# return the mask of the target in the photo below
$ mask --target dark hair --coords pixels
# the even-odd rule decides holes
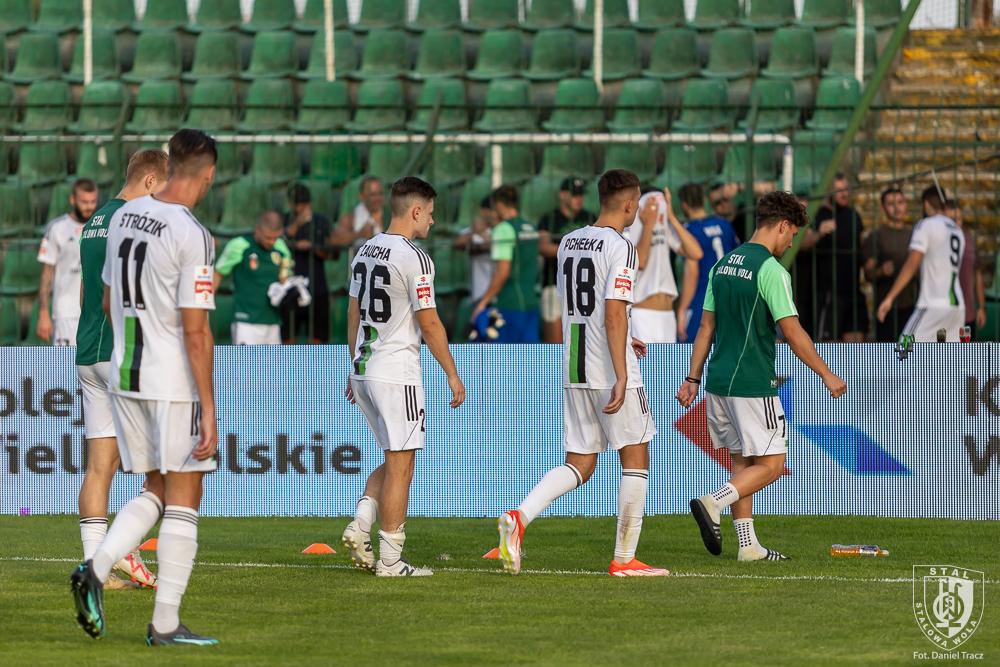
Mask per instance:
[[[492,203],[491,196],[487,195],[481,199],[479,206],[480,209],[492,209]]]
[[[887,197],[894,194],[903,194],[903,192],[898,186],[894,185],[887,188],[881,193],[880,198],[880,202],[884,208],[885,202]]]
[[[168,165],[168,155],[160,149],[144,149],[134,153],[129,160],[126,171],[126,182],[131,183],[154,172],[161,180],[166,176]]]
[[[944,206],[944,201],[947,200],[947,194],[945,190],[934,185],[928,187],[922,192],[921,199],[923,203],[928,204],[937,211],[941,211]]]
[[[726,187],[726,183],[722,181],[715,181],[709,188],[709,192],[711,193]]]
[[[491,195],[491,200],[494,205],[498,202],[515,209],[519,207],[519,194],[517,190],[513,185],[505,184],[497,188]]]
[[[294,183],[289,190],[289,198],[292,204],[302,204],[311,203],[312,198],[310,189],[305,185],[301,183]]]
[[[948,198],[944,203],[944,207],[942,208],[949,209],[960,209],[961,205],[958,199],[954,198]]]
[[[840,180],[848,180],[846,173],[842,171],[837,171],[839,172],[836,172],[833,180],[835,181]]]
[[[168,144],[169,170],[172,175],[178,170],[183,170],[192,163],[207,159],[214,165],[217,161],[217,154],[216,141],[209,135],[199,130],[185,128],[180,130],[172,136]]]
[[[390,192],[390,205],[393,216],[403,216],[412,204],[412,198],[418,198],[430,203],[437,195],[436,191],[429,183],[415,176],[406,176],[399,179],[392,184]]]
[[[371,175],[366,175],[360,180],[359,185],[359,193],[364,193],[366,186],[370,183],[375,182],[380,183],[381,181],[377,176]]]
[[[781,191],[776,191],[765,194],[758,202],[756,208],[756,224],[759,229],[777,224],[782,220],[786,220],[794,226],[801,228],[808,225],[808,217],[805,209],[793,193]]]
[[[687,183],[682,185],[678,192],[678,197],[681,203],[691,208],[700,208],[704,206],[704,191],[702,185],[695,183]]]
[[[95,181],[89,178],[78,178],[73,183],[71,191],[74,196],[78,191],[85,192],[98,192],[98,187]]]
[[[602,208],[612,199],[621,192],[626,190],[640,187],[640,180],[633,172],[622,169],[612,169],[605,172],[599,179],[598,186],[599,201]]]

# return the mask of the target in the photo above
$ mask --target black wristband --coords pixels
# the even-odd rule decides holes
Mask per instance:
[[[696,384],[696,385],[700,385],[701,380],[689,376],[685,378],[685,382],[688,382]]]

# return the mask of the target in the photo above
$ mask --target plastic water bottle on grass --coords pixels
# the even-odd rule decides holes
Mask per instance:
[[[830,549],[830,555],[834,557],[885,557],[889,555],[889,551],[881,548],[877,545],[853,545],[833,544]]]

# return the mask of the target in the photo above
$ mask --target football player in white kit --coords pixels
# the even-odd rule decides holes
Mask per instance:
[[[633,300],[638,263],[637,250],[621,233],[635,220],[640,194],[638,177],[630,171],[615,169],[604,173],[598,184],[601,210],[597,222],[564,235],[558,251],[558,289],[563,302],[565,463],[549,471],[515,510],[506,511],[498,520],[500,557],[506,570],[516,575],[521,569],[521,548],[525,527],[558,498],[587,482],[595,470],[598,455],[609,446],[619,452],[622,470],[618,499],[618,520],[614,556],[608,569],[611,576],[663,576],[670,573],[664,569],[651,567],[635,558],[646,502],[649,461],[648,442],[657,434],[637,361],[646,353],[645,344],[630,335],[628,308]]]
[[[146,474],[146,489],[123,507],[92,558],[79,565],[70,577],[80,625],[94,638],[104,635],[102,588],[114,563],[123,556],[162,518],[158,538],[159,579],[152,620],[147,629],[147,645],[214,645],[218,640],[193,633],[180,623],[179,610],[197,552],[198,514],[204,473],[216,470],[217,430],[212,380],[213,340],[207,312],[214,309],[213,273],[214,239],[191,212],[207,193],[214,179],[217,154],[214,139],[200,131],[183,129],[169,140],[168,184],[158,194],[137,198],[123,205],[111,218],[103,277],[105,285],[105,309],[110,315],[114,337],[109,386],[122,466],[126,471]]]
[[[358,251],[352,263],[348,317],[348,339],[351,343],[352,367],[344,396],[360,408],[386,460],[369,475],[353,521],[344,530],[342,539],[357,567],[374,571],[377,576],[431,576],[432,570],[413,566],[401,556],[405,542],[405,520],[416,451],[425,448],[425,406],[420,363],[421,338],[445,372],[452,393],[451,408],[458,408],[465,400],[465,389],[449,349],[447,335],[436,310],[434,287],[434,266],[429,256],[411,242],[415,238],[426,238],[432,225],[436,192],[430,184],[410,175],[394,182],[390,194],[392,217],[388,230],[371,238]],[[376,518],[380,521],[378,561],[374,557],[370,534]]]
[[[40,279],[39,296],[39,314],[35,332],[42,340],[51,341],[54,346],[75,346],[77,328],[80,315],[81,266],[79,245],[83,226],[96,210],[99,192],[96,184],[92,179],[80,178],[73,183],[70,198],[72,211],[49,221],[39,248],[37,259],[43,266]],[[49,310],[51,296],[51,316]]]
[[[623,235],[634,244],[637,254],[639,271],[633,294],[634,302],[631,311],[632,335],[646,343],[674,343],[677,339],[677,321],[674,309],[674,300],[678,294],[670,251],[695,262],[702,258],[703,252],[697,240],[681,223],[673,212],[670,191],[666,187],[663,191],[651,190],[642,195],[639,201],[639,211],[632,225],[625,228]]]
[[[938,330],[946,330],[946,342],[958,342],[960,331],[965,322],[965,308],[962,288],[959,281],[959,272],[966,242],[961,228],[952,220],[943,214],[945,194],[935,185],[924,190],[921,196],[925,218],[915,225],[909,246],[910,252],[892,287],[878,308],[877,314],[879,321],[883,322],[891,310],[894,300],[920,270],[920,289],[915,311],[901,333],[914,336],[915,342],[936,342]]]

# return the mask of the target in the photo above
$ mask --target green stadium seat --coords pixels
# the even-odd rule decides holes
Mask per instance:
[[[157,0],[153,2],[147,2],[145,12],[142,18],[135,22],[134,29],[139,32],[154,29],[166,29],[173,30],[185,26],[189,21],[186,0]]]
[[[525,78],[535,81],[556,81],[567,77],[579,75],[580,65],[575,32],[567,29],[549,29],[540,31],[535,35],[529,67],[523,74]]]
[[[16,182],[0,182],[0,238],[22,237],[31,235],[35,225],[35,216],[31,206],[31,196],[30,187]]]
[[[855,72],[855,48],[856,30],[852,28],[839,28],[834,33],[829,64],[823,72],[823,77],[834,76],[854,77]],[[874,70],[877,58],[876,31],[868,26],[865,30],[864,39],[864,49],[865,53],[864,72],[866,76],[871,74]]]
[[[7,72],[8,68],[7,64],[8,60],[7,51],[7,37],[4,33],[0,32],[0,80]]]
[[[438,186],[448,187],[465,181],[473,177],[476,172],[474,147],[468,144],[452,144],[445,143],[434,145],[431,152],[431,157],[426,171],[430,181]]]
[[[469,0],[468,20],[462,25],[464,30],[477,33],[507,28],[519,28],[518,7],[518,0]]]
[[[293,29],[298,33],[311,34],[324,31],[324,0],[307,0],[302,18],[294,22]],[[333,0],[333,16],[335,29],[341,30],[349,27],[347,0]]]
[[[604,30],[603,54],[604,58],[602,76],[602,81],[616,81],[631,78],[640,75],[642,68],[637,33],[630,28],[613,28]],[[589,77],[594,77],[592,68],[584,74]]]
[[[216,184],[226,184],[242,176],[244,172],[239,150],[241,146],[232,142],[217,142],[216,147],[217,153]]]
[[[500,78],[520,76],[524,68],[523,41],[522,33],[518,30],[491,30],[484,33],[481,39],[475,67],[466,74],[467,78],[474,81],[487,81]]]
[[[741,25],[758,30],[772,30],[791,23],[795,18],[794,0],[754,0],[750,5],[749,10],[741,21]]]
[[[656,178],[653,183],[656,187],[670,187],[675,190],[682,185],[689,182],[704,183],[714,178],[718,171],[716,160],[715,146],[703,143],[696,144],[672,144],[668,146],[664,169]]]
[[[348,31],[341,30],[334,33],[334,68],[335,74],[338,79],[357,69],[358,61],[354,35]],[[309,56],[307,68],[297,74],[298,78],[303,80],[316,79],[326,79],[326,62],[325,33],[317,33],[313,38]]]
[[[386,182],[394,181],[404,173],[410,161],[413,150],[409,144],[372,144],[369,150],[367,174],[373,175]],[[350,189],[356,193],[360,190],[356,187]]]
[[[186,126],[208,131],[231,130],[235,128],[239,121],[239,103],[237,87],[234,81],[226,79],[204,79],[196,82],[193,87],[188,112]]]
[[[471,224],[479,213],[481,201],[492,193],[491,178],[487,175],[482,175],[471,179],[463,186],[460,198],[458,221],[459,227],[465,227]],[[506,179],[505,182],[513,182]]]
[[[406,25],[408,30],[419,32],[426,30],[456,28],[461,25],[461,5],[459,0],[422,0],[418,5],[416,20]]]
[[[706,77],[732,79],[738,79],[756,74],[758,59],[754,31],[744,28],[724,28],[716,31],[712,36],[707,67],[702,70],[702,75]]]
[[[254,0],[251,20],[241,26],[241,30],[250,33],[256,33],[264,31],[273,31],[290,29],[296,20],[296,12],[294,0]]]
[[[83,3],[79,0],[39,0],[37,18],[29,27],[31,31],[47,32],[59,34],[80,30],[83,22]]]
[[[655,36],[652,48],[649,68],[643,71],[644,76],[658,79],[674,81],[697,76],[701,68],[701,64],[699,60],[695,31],[688,28],[665,28],[658,31]]]
[[[632,79],[625,82],[618,98],[614,117],[608,123],[608,128],[613,132],[644,132],[667,126],[667,120],[664,107],[663,88],[661,82],[650,79]]]
[[[13,86],[6,82],[0,80],[0,131],[4,131],[13,126],[16,120],[15,90]],[[0,177],[6,174],[6,154],[0,146]]]
[[[16,84],[26,84],[38,79],[55,78],[60,78],[62,74],[60,61],[58,40],[55,34],[45,32],[33,33],[29,32],[21,36],[15,64],[13,71],[5,76],[6,80]]]
[[[795,95],[794,84],[789,80],[759,78],[753,85],[751,92],[751,109],[746,119],[739,123],[740,129],[752,129],[756,132],[773,132],[799,126],[799,110],[795,102]],[[756,107],[756,116],[754,116],[754,107]]]
[[[561,181],[568,176],[589,177],[595,174],[595,164],[594,153],[592,145],[584,143],[576,144],[554,144],[546,145],[543,151],[542,164],[538,175]]]
[[[41,265],[37,260],[39,246],[37,241],[22,240],[9,242],[4,256],[3,271],[0,275],[0,295],[11,296],[16,296],[32,294],[38,291],[41,272]]]
[[[34,186],[50,184],[65,179],[67,175],[67,161],[64,146],[60,143],[51,143],[31,142],[20,145],[18,168],[14,178],[22,183]]]
[[[351,267],[350,262],[350,253],[346,250],[336,253],[326,262],[324,268],[331,293],[341,295],[346,299],[349,287]],[[346,335],[346,321],[344,329]]]
[[[282,144],[267,142],[254,144],[252,152],[251,165],[248,175],[258,183],[277,184],[283,184],[299,179],[301,172],[301,168],[297,145],[289,143]]]
[[[134,0],[93,0],[93,19],[94,25],[117,32],[128,29],[135,23],[136,18]]]
[[[406,3],[395,0],[364,0],[361,7],[361,13],[358,22],[351,26],[354,31],[361,33],[379,29],[394,28],[402,27],[406,20]]]
[[[232,336],[231,329],[234,319],[235,310],[234,297],[230,294],[217,293],[215,296],[215,309],[209,313],[209,317],[210,327],[212,331],[215,345],[232,345]]]
[[[848,77],[829,77],[820,80],[816,97],[816,110],[811,119],[805,125],[812,130],[833,131],[842,131],[846,129],[856,106],[860,103],[861,93],[860,85],[856,79]]]
[[[591,79],[581,78],[571,78],[560,81],[556,90],[553,112],[549,120],[543,122],[542,127],[551,132],[584,132],[601,130],[604,126],[604,117],[600,102],[600,95],[595,82]]]
[[[310,164],[310,180],[321,181],[328,187],[338,187],[362,173],[362,166],[360,157],[356,146],[352,144],[316,144],[311,147]]]
[[[78,120],[68,126],[71,131],[81,133],[114,131],[123,121],[127,97],[124,87],[119,81],[95,81],[84,88]]]
[[[313,79],[305,83],[302,100],[300,105],[297,119],[292,127],[295,131],[305,133],[317,133],[341,130],[350,120],[350,104],[347,83],[341,80],[329,81],[322,79]]]
[[[461,32],[454,30],[432,28],[423,33],[420,39],[416,66],[412,72],[407,72],[406,76],[413,80],[423,80],[434,77],[443,77],[464,76],[466,69],[465,49]]]
[[[242,22],[242,17],[240,7],[240,0],[213,0],[209,2],[200,2],[193,21],[186,26],[187,30],[198,33],[206,31],[231,30],[238,29]]]
[[[180,77],[182,68],[180,43],[175,31],[147,31],[140,34],[137,40],[135,56],[132,70],[122,75],[122,79],[130,83],[141,83],[145,81],[156,79],[176,79]]]
[[[308,188],[310,192],[314,211],[323,215],[332,221],[337,221],[336,210],[336,206],[337,194],[330,182],[325,180],[317,180],[303,179],[298,182]]]
[[[272,131],[290,128],[295,120],[295,102],[293,84],[289,79],[278,78],[274,79],[259,79],[253,82],[248,89],[244,106],[244,119],[236,127],[242,132]]]
[[[490,82],[486,92],[485,109],[483,116],[474,126],[478,130],[489,132],[502,132],[522,130],[532,130],[536,128],[535,113],[531,106],[529,82],[519,79],[498,79]]]
[[[649,182],[656,174],[656,146],[646,146],[634,144],[611,144],[606,147],[603,170],[618,169],[625,169],[636,174],[641,182]]]
[[[4,297],[0,299],[0,346],[10,346],[17,345],[21,339],[20,328],[21,330],[21,320],[17,305],[17,300],[12,297]]]
[[[352,72],[347,76],[362,80],[376,78],[389,78],[401,76],[410,69],[410,61],[406,45],[406,37],[403,31],[391,29],[374,29],[363,39],[363,50],[360,68]]]
[[[174,132],[180,125],[184,112],[184,105],[179,81],[150,80],[140,84],[136,97],[132,119],[126,126],[128,132]]]
[[[347,336],[347,314],[349,303],[349,295],[338,292],[330,295],[330,343],[336,345],[343,345],[348,343]],[[345,277],[328,284],[333,285],[339,285],[346,282]],[[343,252],[344,257],[349,253]],[[346,275],[347,271],[343,273]]]
[[[31,84],[28,90],[24,106],[25,110],[24,120],[17,127],[18,131],[32,133],[55,132],[65,129],[70,121],[70,90],[67,82],[56,80],[40,80]]]
[[[604,29],[619,27],[629,27],[631,23],[628,4],[628,0],[604,0]],[[584,12],[581,17],[576,23],[575,27],[582,31],[593,31],[594,23],[594,0],[587,0]]]
[[[32,20],[31,11],[31,6],[32,0],[0,0],[0,34],[11,35],[17,34],[27,29],[30,25]]]
[[[539,175],[528,182],[520,192],[520,214],[529,221],[536,222],[543,216],[552,211],[559,205],[558,192],[562,179]]]
[[[253,80],[259,78],[291,76],[297,72],[299,63],[295,45],[295,34],[289,31],[263,31],[255,34],[249,67],[241,76],[244,80]]]
[[[92,66],[92,72],[93,80],[117,78],[120,71],[114,32],[108,29],[95,27],[93,31]],[[84,40],[80,37],[76,41],[70,71],[63,77],[68,81],[81,84],[84,80],[84,55],[83,44]]]
[[[501,149],[501,181],[505,183],[518,183],[526,181],[536,175],[535,156],[533,146],[524,144],[502,144]],[[490,149],[488,150],[484,160],[484,165],[482,175],[490,183],[493,173],[493,168]]]
[[[709,131],[720,128],[729,128],[732,124],[732,112],[728,105],[728,88],[724,79],[695,79],[688,83],[683,93],[680,116],[673,124],[673,129],[681,131]]]
[[[715,31],[737,23],[741,15],[740,4],[739,0],[698,0],[693,19],[689,24],[698,30]]]
[[[800,130],[792,137],[792,147],[794,159],[793,166],[793,192],[813,192],[820,182],[829,164],[832,160],[837,141],[837,135],[831,132],[811,130]]]
[[[192,66],[190,72],[185,72],[182,76],[183,80],[190,82],[210,78],[233,78],[239,76],[240,66],[240,55],[239,36],[234,33],[225,31],[219,32],[203,32],[198,36],[195,46]]]
[[[222,237],[234,237],[251,231],[256,221],[261,214],[271,208],[270,184],[265,182],[258,182],[248,175],[229,184],[225,194],[222,217],[212,232]]]
[[[633,26],[638,30],[646,32],[657,31],[665,27],[682,26],[686,25],[686,18],[684,4],[684,0],[638,0],[638,19]]]
[[[548,29],[568,27],[573,25],[576,14],[573,0],[533,0],[521,29],[532,31],[539,31]]]
[[[801,26],[823,30],[845,25],[851,10],[851,0],[804,0],[802,15],[795,23]]]
[[[84,142],[79,145],[79,151],[76,163],[76,178],[90,178],[97,182],[99,186],[106,187],[123,182],[124,169],[126,165],[123,160],[123,153],[121,144],[117,142],[111,142],[103,144],[97,144],[93,142]]]
[[[774,149],[773,145],[753,144],[752,151],[747,143],[731,145],[726,152],[720,177],[723,183],[747,183],[748,169],[752,169],[750,175],[752,183],[767,181],[775,181],[778,175],[775,162]],[[752,154],[752,165],[747,157]]]
[[[434,78],[429,80],[422,86],[415,109],[414,118],[405,126],[410,130],[416,132],[427,132],[436,108],[440,104],[440,110],[435,127],[439,131],[460,130],[467,129],[469,124],[464,84],[460,79],[450,78]]]
[[[780,79],[798,79],[816,76],[819,69],[815,33],[812,29],[796,27],[785,27],[777,30],[774,34],[770,50],[768,65],[761,73],[766,77]]]
[[[36,228],[36,236],[41,238],[44,234],[47,222],[65,214],[70,211],[69,198],[72,191],[72,182],[67,179],[56,183],[51,189],[44,218],[45,223]]]
[[[355,118],[344,126],[351,132],[368,133],[403,129],[406,118],[402,85],[398,79],[371,79],[363,82],[358,88]]]
[[[864,22],[866,26],[878,30],[892,26],[899,22],[902,12],[900,0],[865,0],[864,9]],[[849,11],[847,19],[849,25],[855,25],[856,14]]]

